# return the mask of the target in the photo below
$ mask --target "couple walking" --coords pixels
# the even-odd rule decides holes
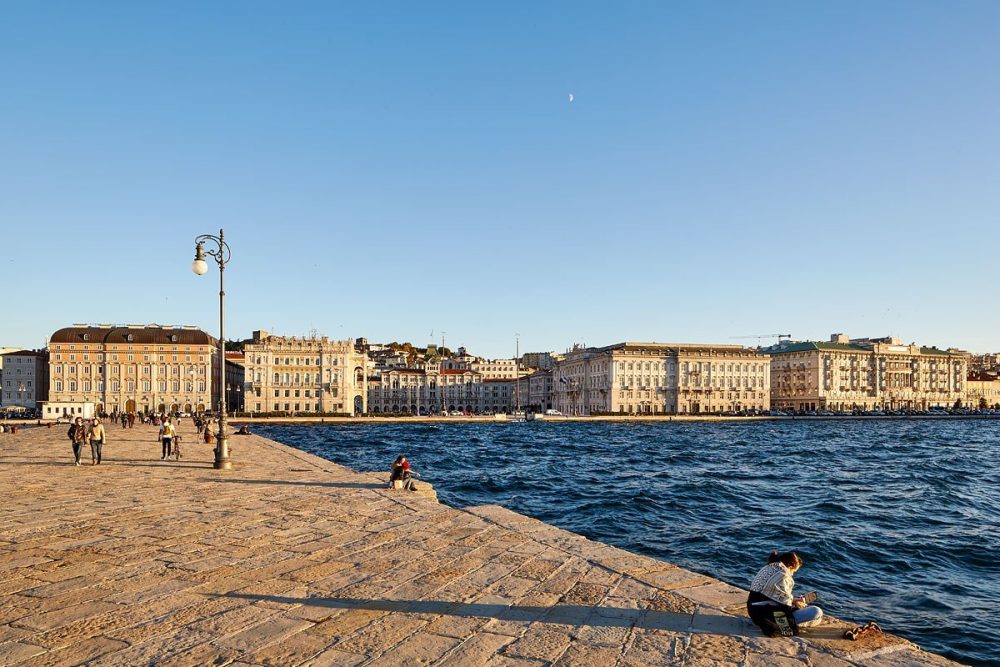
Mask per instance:
[[[69,429],[67,434],[71,442],[74,456],[74,464],[77,466],[81,465],[81,456],[84,445],[89,444],[91,449],[92,459],[92,465],[100,464],[102,459],[102,447],[106,438],[105,428],[98,417],[93,418],[88,426],[81,417],[77,417]]]

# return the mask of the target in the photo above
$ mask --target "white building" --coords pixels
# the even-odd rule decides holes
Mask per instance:
[[[620,414],[701,414],[768,410],[770,398],[770,359],[766,356],[738,345],[682,344],[626,342],[600,348],[576,347],[554,364],[552,385],[553,407],[567,415]]]
[[[5,371],[0,379],[0,407],[21,407],[33,410],[39,408],[42,402],[48,399],[48,353],[41,351],[18,350],[6,352],[0,356],[0,364]]]
[[[368,412],[367,371],[367,359],[365,354],[356,350],[353,340],[336,341],[323,337],[294,337],[274,336],[265,331],[254,331],[252,340],[244,345],[245,364],[244,409],[255,413],[361,415]]]

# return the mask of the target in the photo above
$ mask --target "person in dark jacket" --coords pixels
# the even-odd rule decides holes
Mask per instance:
[[[74,461],[76,466],[80,465],[81,452],[84,445],[88,443],[89,439],[88,435],[88,430],[81,417],[77,417],[74,422],[70,427],[67,434],[71,442],[74,456]]]

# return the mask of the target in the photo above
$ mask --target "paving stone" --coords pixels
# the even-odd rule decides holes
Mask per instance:
[[[407,667],[415,665],[429,665],[436,662],[461,643],[460,639],[424,632],[418,632],[409,636],[386,652],[379,655],[377,662],[378,666],[393,667],[391,666]]]
[[[485,664],[489,658],[497,654],[505,646],[512,642],[513,638],[508,636],[486,632],[479,632],[464,641],[443,658],[437,667],[463,667],[467,665],[478,665]]]
[[[239,654],[252,652],[259,648],[282,640],[313,626],[311,622],[300,619],[277,616],[235,634],[214,641],[212,645],[233,649]]]
[[[638,630],[634,635],[632,643],[626,650],[624,656],[629,664],[658,665],[675,664],[679,663],[685,651],[685,644],[686,636],[682,634],[660,630],[652,630],[648,631]]]
[[[526,633],[503,649],[503,655],[510,657],[535,659],[546,661],[551,661],[557,658],[567,647],[571,641],[570,636],[559,632],[537,629],[529,629]]]
[[[17,641],[0,643],[0,664],[13,664],[43,653],[48,650],[44,647]]]
[[[595,667],[599,665],[612,666],[616,664],[621,652],[621,648],[598,645],[587,642],[573,642],[566,650],[553,664],[553,667]]]
[[[88,602],[64,608],[58,608],[22,618],[17,621],[17,626],[37,630],[48,630],[65,625],[77,620],[101,614],[119,608],[116,604],[104,602]]]

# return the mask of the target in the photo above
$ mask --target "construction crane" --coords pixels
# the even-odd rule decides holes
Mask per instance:
[[[789,334],[761,334],[755,335],[733,336],[729,338],[734,339],[758,339],[758,347],[760,347],[762,339],[769,338],[777,338],[779,345],[782,340],[789,340],[792,336]]]

